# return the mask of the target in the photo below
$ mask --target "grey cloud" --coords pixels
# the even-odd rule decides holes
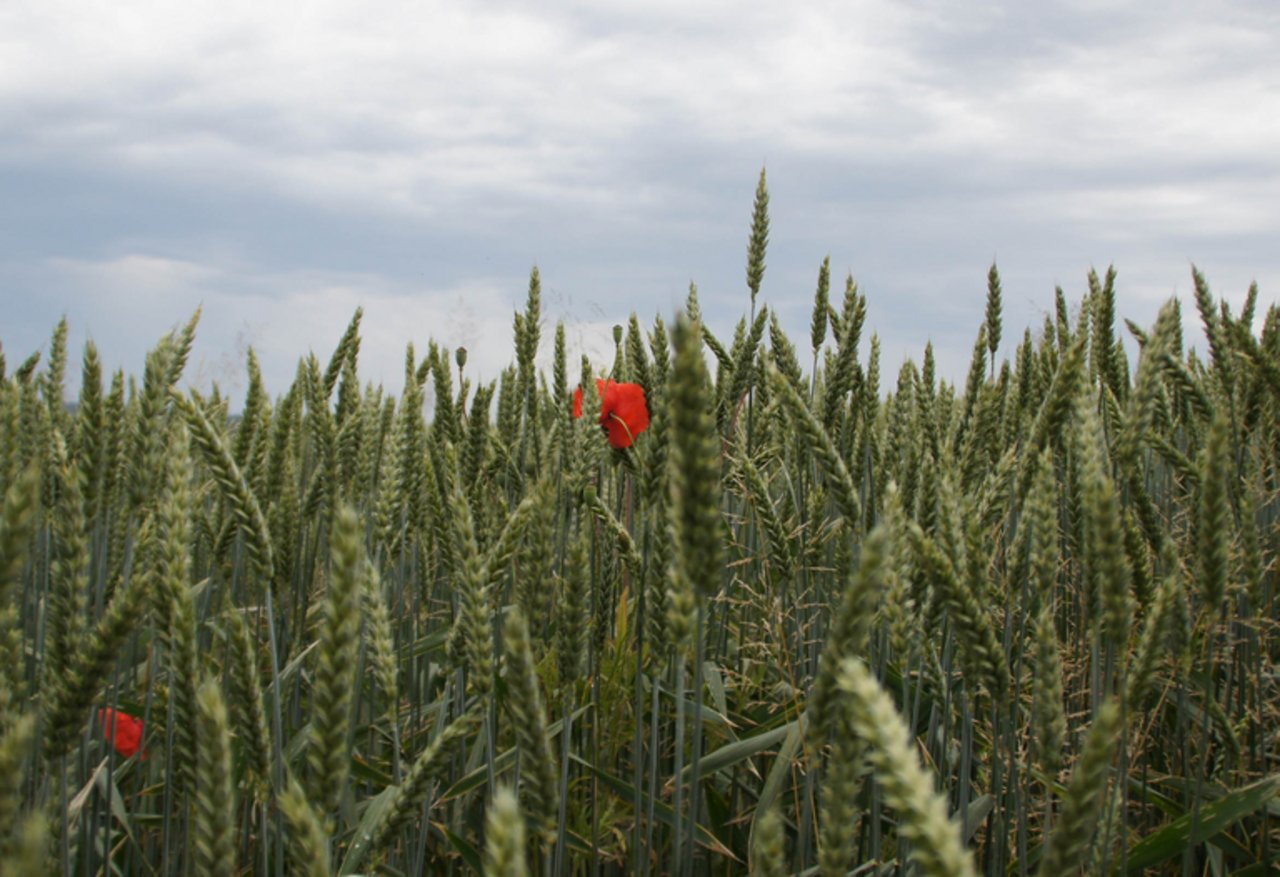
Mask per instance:
[[[60,308],[83,314],[97,337],[130,338],[133,369],[156,334],[185,314],[114,322],[88,304],[105,300],[126,315],[141,307],[135,291],[111,285],[123,266],[200,266],[211,274],[170,279],[174,306],[204,300],[207,340],[235,353],[236,335],[280,348],[282,382],[306,348],[326,351],[361,301],[371,328],[416,305],[439,341],[466,344],[465,304],[481,310],[494,364],[506,357],[511,310],[522,303],[529,267],[541,266],[547,298],[594,338],[635,309],[645,321],[676,308],[693,279],[715,327],[726,334],[747,304],[743,268],[752,189],[761,164],[769,166],[774,224],[764,295],[793,330],[804,335],[817,266],[828,253],[840,275],[851,270],[871,299],[869,326],[883,336],[886,373],[933,338],[950,373],[961,373],[981,314],[987,265],[998,259],[1006,285],[1006,326],[1037,325],[1057,283],[1078,296],[1088,267],[1119,266],[1122,314],[1146,322],[1163,296],[1186,292],[1189,261],[1200,263],[1218,289],[1237,299],[1255,276],[1267,292],[1280,282],[1275,246],[1280,104],[1277,13],[1267,3],[1170,3],[1157,16],[1136,4],[813,3],[790,9],[662,2],[642,7],[624,3],[358,6],[320,3],[297,15],[237,2],[193,6],[184,16],[65,14],[75,3],[0,12],[0,125],[0,197],[21,208],[0,217],[0,297],[18,301],[22,330],[4,329],[5,348],[42,343]],[[393,386],[405,331],[370,346],[386,347]],[[253,302],[249,331],[228,312]],[[288,307],[312,309],[280,332]],[[38,288],[47,304],[25,301]]]

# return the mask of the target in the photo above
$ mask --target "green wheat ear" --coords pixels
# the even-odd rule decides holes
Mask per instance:
[[[771,393],[780,400],[794,428],[798,430],[808,448],[820,461],[827,479],[827,484],[842,515],[848,523],[848,532],[856,533],[861,516],[861,504],[846,462],[838,451],[830,434],[792,383],[775,368],[771,367],[769,373],[769,384]]]
[[[1125,704],[1135,713],[1143,707],[1157,664],[1170,652],[1177,654],[1180,649],[1179,632],[1175,627],[1178,602],[1185,600],[1183,585],[1177,565],[1173,562],[1161,577],[1143,623],[1125,679]]]
[[[42,689],[52,689],[61,684],[72,670],[76,651],[81,643],[84,626],[84,596],[87,591],[89,556],[79,471],[70,462],[67,449],[61,435],[55,431],[51,445],[51,466],[56,495],[51,527],[52,559],[47,601],[46,639]]]
[[[854,830],[860,811],[858,799],[861,790],[865,748],[862,740],[849,726],[844,716],[840,716],[831,735],[830,752],[821,790],[818,862],[821,877],[844,877],[851,864],[857,835]]]
[[[1077,432],[1082,444],[1085,542],[1084,563],[1091,580],[1084,592],[1093,595],[1094,606],[1089,608],[1101,622],[1101,628],[1114,644],[1125,643],[1132,617],[1132,599],[1130,593],[1131,570],[1123,545],[1124,530],[1120,504],[1115,486],[1107,472],[1108,465],[1103,456],[1105,439],[1100,421],[1087,406],[1081,405],[1083,425]]]
[[[196,748],[196,692],[198,680],[198,628],[191,587],[191,495],[192,465],[185,429],[171,428],[165,461],[163,496],[155,518],[160,542],[152,605],[162,631],[161,639],[166,649],[169,673],[175,790],[190,790],[195,782]]]
[[[1108,783],[1111,759],[1118,745],[1122,728],[1120,707],[1115,701],[1109,701],[1102,706],[1087,734],[1081,756],[1072,773],[1063,799],[1059,818],[1050,837],[1038,874],[1042,877],[1058,877],[1065,874],[1076,874],[1087,862],[1093,837],[1101,815]]]
[[[584,527],[579,527],[577,534],[571,538],[564,564],[564,573],[560,580],[559,596],[556,602],[556,653],[560,692],[567,699],[576,686],[586,653],[587,600],[589,569],[589,531]]]
[[[47,367],[43,383],[43,391],[52,422],[61,429],[67,417],[64,399],[65,390],[64,383],[67,354],[68,323],[65,315],[56,326],[51,340]]]
[[[1063,701],[1062,663],[1052,604],[1047,602],[1042,609],[1036,624],[1033,663],[1032,741],[1033,755],[1051,781],[1059,773],[1063,751],[1066,744],[1067,724]]]
[[[544,839],[553,839],[558,812],[558,769],[550,741],[546,711],[538,684],[527,624],[521,611],[515,606],[508,610],[503,629],[505,647],[507,694],[505,704],[513,724],[518,748],[521,754],[521,769],[525,776],[521,786],[532,817]]]
[[[40,484],[40,472],[34,465],[23,471],[6,486],[0,511],[0,605],[9,605],[11,590],[17,582],[26,558],[30,537],[34,534],[35,512],[39,500]]]
[[[486,830],[483,874],[487,877],[527,877],[528,869],[524,851],[525,843],[524,824],[514,792],[508,787],[501,787],[496,791],[487,813],[485,822]]]
[[[337,813],[346,787],[350,764],[350,712],[354,692],[360,622],[361,580],[366,571],[363,553],[363,529],[353,509],[344,505],[338,512],[330,538],[331,564],[316,662],[312,709],[312,732],[308,760],[321,811],[329,820]]]
[[[749,872],[752,877],[784,877],[786,873],[785,848],[785,831],[778,809],[774,807],[765,812],[759,821],[753,841],[751,862]]]
[[[1001,342],[1002,324],[1001,316],[1002,312],[1001,296],[1002,292],[1001,283],[996,264],[994,260],[988,273],[988,293],[985,318],[986,339],[994,367],[994,356]]]
[[[256,649],[249,627],[240,611],[234,611],[228,617],[227,639],[230,650],[229,684],[237,731],[246,752],[248,765],[254,776],[256,789],[260,800],[266,801],[273,786],[271,744],[258,675]]]
[[[0,663],[0,727],[6,727],[11,720],[14,701],[25,688],[20,657],[24,645],[18,608],[12,596],[28,554],[28,548],[35,530],[35,512],[39,501],[40,483],[39,473],[34,467],[20,473],[6,488],[0,508]]]
[[[325,833],[320,818],[315,812],[302,788],[295,779],[290,778],[287,790],[279,799],[280,809],[289,825],[291,854],[290,863],[294,873],[302,874],[306,877],[331,877],[329,839]]]
[[[15,827],[12,840],[0,865],[0,877],[20,877],[42,873],[48,873],[47,868],[51,838],[48,823],[44,814],[38,811],[29,814]]]
[[[197,752],[193,854],[194,873],[200,877],[232,877],[236,871],[234,796],[232,785],[230,734],[226,708],[217,682],[209,678],[201,685],[196,695],[198,748]]]
[[[261,578],[270,580],[274,563],[274,557],[269,530],[259,502],[235,461],[223,437],[214,427],[201,407],[193,401],[176,393],[171,393],[170,397],[186,419],[192,440],[212,473],[221,494],[230,507],[238,524],[245,534],[245,545],[256,571]]]
[[[368,852],[373,855],[389,846],[395,835],[413,820],[419,817],[431,791],[433,783],[445,773],[449,766],[448,761],[454,756],[477,725],[481,712],[474,708],[442,729],[417,757],[398,786],[391,792],[385,808],[366,830],[369,837]]]
[[[864,541],[860,563],[850,575],[822,652],[808,707],[811,718],[812,740],[814,746],[820,747],[835,738],[840,724],[840,712],[837,692],[842,662],[847,658],[865,654],[869,635],[883,588],[888,564],[892,559],[894,547],[889,532],[883,527],[877,527]]]
[[[147,613],[149,590],[148,576],[135,575],[134,580],[122,591],[115,593],[100,619],[77,649],[66,677],[51,692],[45,707],[45,753],[50,759],[65,754],[70,750],[83,726],[84,719],[128,639],[142,624]]]
[[[990,695],[998,701],[1011,685],[1009,666],[990,611],[975,588],[971,576],[962,577],[952,560],[938,543],[923,532],[919,526],[912,524],[908,533],[922,571],[935,592],[935,602],[951,616],[958,644],[960,657],[975,685],[979,679],[985,683]],[[973,534],[978,522],[975,514],[967,513],[965,522],[970,552],[975,549]]]
[[[912,858],[926,877],[977,877],[972,857],[961,843],[958,823],[948,817],[946,800],[934,791],[934,780],[924,769],[911,744],[908,729],[889,696],[862,661],[856,658],[848,658],[841,662],[838,679],[839,690],[844,695],[847,720],[854,731],[866,744],[868,757],[887,804],[898,811],[899,833],[910,845]]]
[[[1199,500],[1196,506],[1195,528],[1197,556],[1196,570],[1204,609],[1215,620],[1225,599],[1232,534],[1234,529],[1228,492],[1230,468],[1229,427],[1226,417],[1219,413],[1212,421],[1199,464],[1200,480]]]
[[[720,526],[720,466],[717,433],[712,415],[713,395],[701,349],[698,326],[683,317],[677,321],[674,336],[675,358],[668,389],[668,403],[670,408],[671,442],[669,454],[670,489],[677,562],[683,578],[696,594],[705,597],[718,591],[722,574],[722,550]]]
[[[847,410],[849,393],[857,395],[862,379],[861,370],[857,360],[859,340],[866,313],[866,299],[859,294],[851,274],[846,279],[846,285],[842,314],[839,320],[833,320],[833,328],[836,336],[837,350],[831,365],[824,374],[825,385],[822,395],[820,409],[820,422],[823,428],[834,435],[839,432]]]
[[[467,693],[481,699],[486,699],[493,689],[493,653],[490,618],[489,591],[485,584],[488,576],[485,561],[478,546],[470,507],[461,491],[451,490],[449,508],[453,518],[450,536],[462,552],[461,569],[455,571],[458,584],[458,610],[446,644],[446,652],[454,667],[465,669]]]
[[[386,703],[385,710],[388,720],[394,723],[397,719],[399,702],[396,652],[391,619],[384,595],[380,577],[376,569],[366,562],[366,571],[362,578],[361,603],[366,623],[368,657],[375,678]]]
[[[7,861],[13,852],[14,838],[19,825],[18,816],[22,805],[21,789],[24,763],[30,754],[34,743],[35,720],[33,715],[25,715],[15,721],[9,721],[9,716],[0,717],[6,720],[0,726],[0,806],[0,862]]]

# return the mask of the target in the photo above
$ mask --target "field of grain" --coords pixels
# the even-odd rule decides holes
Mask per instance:
[[[0,875],[730,875],[1280,874],[1280,688],[1276,558],[1280,551],[1280,309],[1258,313],[1256,288],[1236,315],[1194,274],[1195,303],[1208,354],[1193,353],[1179,305],[1170,301],[1153,326],[1117,325],[1114,275],[1091,276],[1081,300],[1057,292],[1053,318],[1011,339],[1002,328],[1000,279],[994,267],[964,386],[937,380],[932,352],[882,377],[877,340],[862,338],[868,302],[851,281],[832,292],[826,263],[819,272],[810,338],[787,338],[759,293],[768,238],[764,187],[752,223],[743,318],[730,340],[702,326],[694,288],[682,315],[620,326],[612,363],[567,363],[562,326],[545,338],[537,272],[514,324],[513,364],[496,383],[473,383],[461,353],[436,340],[406,352],[402,387],[361,385],[359,312],[329,357],[303,357],[291,387],[265,387],[251,352],[244,399],[180,388],[199,317],[156,344],[140,376],[106,375],[89,344],[77,404],[64,404],[67,323],[57,326],[46,354],[0,369]],[[542,345],[555,351],[550,375],[533,365]],[[1120,333],[1136,338],[1140,355],[1130,363]]]

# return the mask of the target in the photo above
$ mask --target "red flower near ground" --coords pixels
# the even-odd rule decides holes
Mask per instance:
[[[612,380],[597,379],[597,386],[601,402],[600,424],[607,434],[610,445],[616,449],[623,449],[631,446],[636,436],[648,428],[650,420],[644,390],[639,384],[617,382]],[[581,417],[583,392],[580,386],[574,393],[573,412],[575,417]]]
[[[119,753],[126,758],[132,756],[140,750],[143,733],[143,722],[134,716],[109,708],[99,709],[98,719],[102,726],[105,739],[114,746]],[[145,750],[142,757],[146,757]]]

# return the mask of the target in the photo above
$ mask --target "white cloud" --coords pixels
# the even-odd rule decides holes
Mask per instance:
[[[199,264],[138,253],[101,261],[59,259],[48,265],[54,304],[70,317],[73,349],[92,337],[109,369],[123,366],[128,373],[140,373],[140,361],[130,361],[201,308],[197,339],[185,377],[202,389],[217,381],[224,391],[234,393],[245,385],[244,358],[250,345],[257,351],[270,392],[283,392],[293,379],[298,358],[312,351],[325,363],[357,308],[362,308],[360,371],[362,381],[371,381],[398,395],[401,391],[406,348],[412,342],[419,360],[433,340],[450,351],[464,345],[469,351],[467,374],[474,380],[491,381],[513,362],[512,311],[506,291],[482,280],[444,289],[393,283],[380,276],[306,271],[272,271],[241,264]],[[544,303],[544,322],[540,352],[542,364],[549,369],[555,320],[564,319],[572,374],[583,352],[600,367],[612,358],[611,322],[561,313]],[[50,331],[58,315],[52,310],[42,331]]]
[[[1174,1],[1155,11],[1135,3],[810,2],[788,7],[726,2],[374,2],[133,2],[113,5],[50,0],[0,5],[0,196],[6,170],[92,171],[143,191],[126,208],[145,218],[152,189],[183,194],[153,223],[43,242],[42,264],[0,242],[0,272],[51,281],[74,324],[79,314],[103,344],[128,337],[145,346],[204,301],[208,370],[252,340],[284,386],[307,347],[325,356],[357,305],[366,304],[366,364],[396,390],[407,340],[468,344],[474,368],[493,375],[509,357],[510,311],[524,299],[510,266],[542,259],[567,300],[606,302],[580,322],[585,337],[604,340],[594,357],[609,357],[608,327],[631,311],[668,313],[689,278],[701,283],[706,307],[741,301],[741,262],[755,169],[768,162],[776,217],[765,294],[794,310],[825,252],[871,282],[872,314],[905,351],[980,319],[983,271],[992,254],[1011,269],[1005,288],[1047,306],[1054,282],[1078,289],[1088,265],[1116,261],[1138,302],[1185,287],[1186,263],[1194,259],[1232,291],[1252,271],[1272,290],[1280,281],[1274,208],[1280,175],[1280,15],[1270,3]],[[360,245],[397,236],[422,239],[424,255],[379,267]],[[281,206],[283,231],[252,224],[262,205]],[[31,310],[43,338],[57,311]],[[88,227],[68,198],[66,228]],[[955,359],[967,359],[969,339],[957,342]]]
[[[276,187],[294,198],[437,215],[472,198],[501,201],[560,198],[590,209],[624,202],[626,155],[668,125],[686,139],[720,145],[758,143],[763,151],[855,156],[864,161],[936,157],[1090,167],[1114,158],[1184,162],[1205,154],[1271,156],[1280,144],[1280,101],[1275,32],[1258,28],[1257,15],[1224,15],[1218,5],[1172,4],[1162,16],[1113,15],[1118,27],[1090,32],[1084,42],[1054,33],[1054,16],[1038,29],[1001,4],[977,8],[925,3],[813,3],[785,9],[723,4],[647,4],[641,17],[624,5],[568,5],[427,3],[185,4],[180,15],[164,4],[99,6],[53,1],[8,7],[0,65],[0,108],[30,122],[4,150],[92,150],[97,159],[170,174],[189,173]],[[1091,23],[1103,19],[1086,9],[1053,8]]]

